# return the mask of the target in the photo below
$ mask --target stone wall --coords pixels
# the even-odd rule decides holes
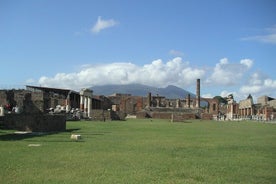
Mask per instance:
[[[205,113],[201,114],[201,119],[206,120],[213,120],[214,118],[214,114],[208,113]]]
[[[102,121],[109,120],[111,119],[110,115],[110,111],[106,110],[98,109],[92,109],[92,117],[90,117],[94,120],[98,120]]]
[[[33,114],[7,114],[3,117],[4,121],[4,128],[11,129],[19,130],[21,131],[42,132],[48,132],[65,131],[66,129],[66,119],[65,115],[58,115],[42,114],[37,113]]]
[[[124,120],[126,115],[125,114],[125,113],[119,111],[117,112],[110,110],[111,111],[107,110],[97,109],[92,109],[92,117],[90,117],[94,120],[104,121],[107,120]]]
[[[172,113],[173,112],[153,112],[152,114],[151,112],[151,117],[155,119],[171,119]]]
[[[148,115],[147,111],[144,110],[136,113],[136,118],[138,119],[151,118],[149,114]]]
[[[179,113],[181,114],[177,113],[174,113],[176,114],[172,114],[171,117],[171,122],[184,122],[186,120],[196,119],[196,115],[194,114],[185,114]]]

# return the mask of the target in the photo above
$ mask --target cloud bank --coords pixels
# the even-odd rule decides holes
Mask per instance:
[[[118,24],[118,22],[112,19],[106,20],[103,19],[99,16],[96,23],[94,25],[91,29],[91,32],[94,33],[98,33],[105,29],[112,27]]]
[[[71,73],[57,73],[54,77],[50,77],[44,76],[39,79],[38,83],[42,86],[47,86],[67,88],[78,89],[85,87],[90,87],[95,85],[116,84],[127,84],[138,83],[160,87],[164,87],[171,84],[181,86],[188,86],[195,83],[194,82],[197,78],[201,78],[205,75],[205,71],[203,69],[193,68],[190,66],[189,62],[184,62],[181,57],[177,57],[165,63],[160,59],[152,61],[151,63],[143,66],[138,66],[132,63],[113,63],[97,65],[85,65],[79,72]]]
[[[52,77],[46,76],[41,77],[38,81],[38,85],[48,87],[67,88],[77,90],[87,87],[92,87],[96,85],[117,84],[129,84],[138,83],[158,87],[165,87],[169,85],[174,85],[186,89],[195,85],[196,78],[200,78],[205,89],[210,89],[210,93],[204,96],[214,96],[219,95],[226,96],[230,93],[234,93],[234,96],[242,98],[251,94],[256,96],[265,95],[275,95],[276,85],[276,80],[271,79],[256,72],[250,74],[254,62],[250,59],[242,59],[238,62],[230,62],[227,58],[223,58],[214,66],[203,68],[194,67],[187,61],[183,61],[182,57],[176,57],[171,60],[164,62],[160,59],[155,60],[148,64],[141,66],[139,66],[130,62],[123,62],[93,65],[84,65],[80,71],[72,73],[59,73]],[[211,94],[214,89],[220,89],[221,93],[219,94]],[[234,91],[228,92],[224,89],[230,86],[236,90]]]

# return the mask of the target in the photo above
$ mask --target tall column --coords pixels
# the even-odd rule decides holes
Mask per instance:
[[[1,104],[0,109],[0,116],[4,116],[4,108]]]
[[[187,101],[187,107],[190,108],[190,102],[191,98],[190,100],[190,94],[188,94]]]
[[[149,91],[148,96],[148,107],[151,107],[151,93]]]
[[[67,97],[66,102],[66,112],[67,112],[71,109],[70,98]]]
[[[88,97],[88,117],[91,117],[91,99],[92,98]]]
[[[196,107],[199,108],[200,106],[200,79],[197,79],[196,92]]]
[[[84,100],[84,111],[87,112],[87,97],[85,95]]]
[[[92,101],[93,91],[89,89],[82,89],[80,92],[81,99],[82,109],[84,112],[84,116],[88,116],[87,117],[91,116],[92,112],[91,114]]]
[[[84,96],[82,94],[80,97],[80,110],[83,111],[84,109]]]
[[[234,104],[232,102],[231,107],[231,112],[230,117],[232,120],[233,117],[234,112],[233,114],[234,111]]]

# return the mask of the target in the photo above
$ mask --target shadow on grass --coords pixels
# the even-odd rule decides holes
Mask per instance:
[[[44,136],[41,134],[42,135],[38,135],[31,133],[27,133],[21,134],[13,133],[10,133],[6,134],[0,135],[0,141],[16,141],[30,138]]]
[[[29,140],[27,139],[43,137],[44,136],[56,134],[56,135],[60,134],[60,136],[64,137],[65,136],[61,134],[63,133],[68,133],[69,135],[74,133],[77,134],[82,134],[80,135],[84,137],[91,136],[97,136],[104,135],[112,132],[79,132],[80,128],[73,128],[71,129],[66,129],[65,131],[57,132],[19,132],[21,131],[15,132],[5,132],[1,131],[0,134],[0,141],[16,141],[23,140],[27,141],[48,142],[84,142],[84,140],[73,141],[69,139],[67,140],[61,140],[63,139],[57,140],[50,139],[44,140]]]
[[[0,135],[0,141],[15,141],[27,139],[37,137],[42,137],[48,135],[57,134],[66,132],[71,133],[71,132],[81,130],[79,129],[66,129],[65,131],[57,132],[29,132],[17,131],[10,133],[11,132],[3,134],[2,133],[5,133],[2,131],[0,132],[2,135]]]

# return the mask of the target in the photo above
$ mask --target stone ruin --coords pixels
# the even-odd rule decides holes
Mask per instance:
[[[66,116],[62,114],[51,114],[45,113],[46,111],[45,107],[47,102],[50,103],[50,102],[44,100],[45,96],[49,96],[51,95],[38,92],[34,92],[27,90],[16,90],[0,90],[0,127],[8,129],[14,129],[22,131],[41,132],[45,132],[66,131]]]
[[[217,99],[205,98],[200,98],[200,79],[197,79],[196,96],[192,98],[189,93],[184,99],[167,99],[166,97],[158,95],[158,94],[154,96],[150,91],[146,97],[126,95],[120,94],[109,97],[114,104],[111,108],[115,111],[119,111],[129,116],[130,115],[135,116],[138,118],[147,118],[170,119],[173,121],[184,121],[188,119],[213,119],[217,114],[219,110],[219,102]],[[200,107],[202,102],[206,104],[205,108]]]
[[[58,118],[65,117],[65,120],[60,120],[65,126],[57,126],[56,131],[65,130],[66,120],[78,120],[82,119],[97,120],[122,120],[126,117],[171,119],[173,121],[183,121],[189,119],[211,119],[218,114],[219,108],[219,103],[217,99],[200,98],[200,79],[197,79],[195,97],[189,94],[183,99],[167,99],[166,97],[157,95],[152,95],[150,91],[146,97],[138,96],[132,96],[129,94],[117,94],[110,96],[99,96],[93,95],[93,91],[89,89],[83,89],[79,92],[67,89],[50,88],[46,87],[30,86],[26,86],[26,90],[0,90],[0,116],[4,117],[6,124],[13,125],[18,128],[20,123],[16,123],[21,115],[22,119],[32,123],[25,123],[25,130],[37,131],[51,131],[55,130],[54,125],[59,123],[54,121],[52,128],[47,128],[49,125],[51,117],[55,116]],[[200,106],[202,102],[206,103],[205,107]],[[26,117],[28,116],[34,117],[33,119]],[[44,123],[46,127],[42,128]],[[35,128],[36,125],[41,128]]]

